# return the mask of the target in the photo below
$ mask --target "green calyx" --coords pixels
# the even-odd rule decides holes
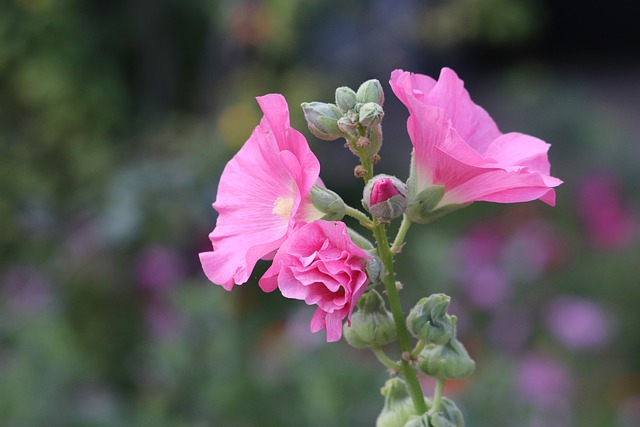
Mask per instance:
[[[429,412],[419,415],[412,415],[402,427],[464,427],[465,425],[463,415],[454,402],[446,397],[441,397],[440,406],[438,412],[433,413]],[[432,404],[431,401],[427,400],[429,408]]]
[[[370,349],[379,348],[392,342],[397,339],[397,333],[394,321],[391,313],[386,309],[384,301],[380,294],[372,288],[359,299],[356,308],[351,317],[350,325],[346,324],[343,327],[343,333],[346,340],[351,346],[361,349]]]
[[[317,185],[313,185],[309,193],[309,198],[312,203],[320,212],[324,213],[321,219],[332,221],[339,221],[346,215],[346,207],[344,202],[341,197],[334,192],[324,187]]]
[[[381,106],[384,102],[384,94],[383,89],[379,81],[375,79],[371,79],[362,83],[358,89],[356,94],[357,102],[362,104],[371,103],[375,103]]]
[[[335,140],[345,136],[338,125],[338,121],[343,115],[339,108],[334,104],[318,102],[301,103],[302,109],[310,131],[318,138],[324,140]]]
[[[472,374],[475,369],[475,362],[471,359],[463,345],[455,338],[453,338],[445,344],[429,344],[423,349],[418,357],[417,364],[419,370],[428,375],[438,378],[450,380],[460,380],[465,378]]]
[[[408,193],[408,203],[405,213],[413,223],[427,224],[436,220],[452,212],[470,205],[471,203],[452,204],[440,205],[445,195],[445,187],[440,185],[432,185],[422,189],[417,188],[417,175],[415,163],[415,153],[412,153],[410,175],[407,181]]]
[[[450,303],[450,297],[444,294],[435,294],[421,299],[411,310],[406,321],[407,327],[410,333],[418,339],[426,343],[437,344],[446,344],[455,334],[455,328],[456,320],[455,316],[450,316],[447,311]]]
[[[381,389],[381,393],[385,398],[384,406],[376,421],[376,427],[403,427],[410,417],[416,414],[412,401],[407,390],[405,382],[398,377],[389,379]]]

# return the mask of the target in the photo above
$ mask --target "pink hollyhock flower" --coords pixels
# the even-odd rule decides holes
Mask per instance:
[[[214,208],[219,214],[215,228],[209,235],[214,251],[200,253],[200,258],[203,269],[210,281],[230,291],[235,284],[246,283],[258,259],[271,259],[274,253],[294,229],[302,224],[316,219],[322,215],[311,203],[307,197],[311,188],[319,179],[319,163],[302,134],[290,127],[288,107],[284,97],[278,94],[271,94],[256,98],[265,116],[245,144],[226,166],[221,176]]]
[[[283,295],[288,298],[303,300],[309,305],[319,306],[312,317],[310,328],[312,333],[326,328],[326,337],[328,342],[338,341],[342,335],[342,322],[345,317],[350,318],[352,311],[367,285],[366,260],[372,258],[350,240],[345,223],[319,220],[302,226],[292,233],[276,254],[272,265],[263,276],[259,283],[262,289],[268,292],[278,287]]]
[[[438,82],[427,76],[396,70],[392,73],[390,83],[395,94],[403,102],[410,112],[407,128],[414,147],[414,160],[410,195],[416,195],[428,188],[436,186],[444,187],[444,196],[433,208],[482,201],[505,203],[521,202],[539,199],[551,206],[555,205],[555,187],[563,182],[550,176],[550,165],[546,154],[550,145],[537,138],[519,133],[502,134],[486,111],[472,101],[461,80],[451,69],[443,68]]]

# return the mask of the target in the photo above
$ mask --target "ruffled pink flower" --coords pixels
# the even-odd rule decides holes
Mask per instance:
[[[319,220],[300,227],[289,237],[276,254],[272,264],[260,281],[261,288],[266,291],[271,291],[278,287],[283,295],[288,298],[303,300],[309,305],[318,305],[311,321],[310,327],[311,333],[326,329],[327,342],[338,341],[342,335],[342,323],[345,318],[350,319],[352,311],[367,285],[366,260],[372,258],[350,240],[345,223]]]
[[[294,229],[302,224],[318,218],[318,212],[307,198],[310,189],[319,178],[319,163],[302,134],[290,127],[288,107],[283,95],[271,94],[256,98],[265,116],[237,154],[227,164],[221,176],[214,208],[219,214],[215,228],[209,235],[214,251],[200,253],[200,258],[203,269],[210,281],[230,291],[235,284],[246,283],[258,259],[271,259],[274,253]]]
[[[390,83],[395,94],[403,102],[410,112],[407,128],[414,147],[415,175],[415,193],[435,185],[444,187],[445,195],[436,208],[446,205],[482,201],[505,203],[521,202],[539,199],[551,206],[555,205],[555,192],[552,188],[558,186],[563,181],[550,176],[550,167],[547,154],[550,145],[537,138],[519,133],[502,134],[488,113],[472,101],[461,80],[451,69],[443,68],[438,81],[427,76],[396,70],[392,73]]]

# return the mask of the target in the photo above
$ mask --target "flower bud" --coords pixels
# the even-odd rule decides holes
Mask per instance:
[[[361,84],[357,91],[356,98],[357,96],[357,102],[362,104],[371,103],[375,103],[379,105],[383,105],[384,101],[384,94],[383,89],[379,81],[375,79],[371,79]]]
[[[451,316],[447,312],[450,301],[450,297],[444,294],[435,294],[421,299],[411,310],[407,318],[406,322],[408,330],[414,337],[427,343],[440,344],[446,344],[452,337],[455,338],[455,328],[456,318]]]
[[[340,130],[345,133],[349,134],[353,132],[357,129],[357,123],[353,121],[353,120],[346,116],[339,119],[338,118],[337,124]]]
[[[408,423],[405,423],[403,427],[432,427],[429,421],[429,417],[427,413],[420,415],[415,415],[411,416],[407,422]]]
[[[463,415],[454,402],[446,397],[442,397],[439,411],[431,415],[429,425],[432,427],[464,427],[465,425]]]
[[[347,342],[352,346],[356,348],[378,348],[397,340],[397,333],[394,321],[392,315],[385,307],[384,301],[377,291],[371,289],[364,294],[359,300],[357,304],[357,309],[352,313],[350,326],[346,324],[343,327],[343,334]]]
[[[475,368],[475,362],[471,359],[463,345],[457,339],[453,338],[444,345],[429,344],[424,348],[418,357],[418,367],[423,373],[437,378],[453,380],[461,380],[472,374]]]
[[[398,377],[389,379],[381,389],[381,393],[385,398],[384,406],[376,421],[376,427],[403,427],[411,415],[415,415],[415,408],[407,390],[405,382]]]
[[[368,182],[364,189],[362,202],[365,209],[377,218],[384,222],[387,222],[402,215],[406,207],[407,201],[406,197],[407,193],[406,185],[401,181],[395,177],[388,175],[381,174],[374,177]]]
[[[353,90],[348,87],[340,87],[336,89],[335,96],[336,104],[339,109],[344,113],[350,110],[354,109],[357,102],[356,94]]]
[[[325,214],[325,215],[318,219],[322,219],[332,221],[338,221],[343,218],[346,212],[345,204],[341,197],[334,192],[324,187],[322,187],[316,184],[312,186],[308,196],[313,205],[321,212]]]
[[[309,129],[315,136],[323,140],[334,140],[343,137],[343,133],[338,126],[337,121],[342,117],[342,113],[336,105],[319,102],[311,102],[301,104]]]
[[[364,126],[370,126],[378,124],[381,122],[384,115],[384,112],[382,108],[379,104],[372,102],[367,103],[363,104],[359,111],[359,123]]]

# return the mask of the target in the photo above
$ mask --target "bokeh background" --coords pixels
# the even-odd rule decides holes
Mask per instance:
[[[552,173],[564,180],[555,209],[538,202],[519,205],[476,204],[427,227],[413,226],[398,265],[405,307],[431,292],[448,292],[453,298],[460,337],[476,360],[478,371],[468,381],[447,383],[446,393],[464,410],[468,426],[602,426],[640,426],[640,217],[640,105],[639,8],[635,1],[418,0],[200,0],[2,0],[0,9],[0,426],[102,427],[113,426],[372,426],[384,400],[378,392],[388,375],[369,353],[349,348],[345,342],[330,344],[307,330],[312,310],[303,303],[260,292],[253,281],[229,293],[205,280],[196,254],[209,248],[207,236],[216,222],[212,204],[221,170],[261,118],[254,96],[282,92],[290,103],[293,126],[304,133],[323,164],[322,179],[354,206],[359,204],[360,183],[351,175],[356,159],[337,142],[318,141],[308,132],[298,105],[304,101],[332,101],[336,86],[357,87],[364,79],[379,78],[386,90],[385,142],[378,171],[407,177],[410,145],[405,129],[406,113],[386,84],[392,69],[401,68],[437,77],[441,66],[452,66],[464,80],[474,100],[490,112],[503,131],[522,131],[551,142]],[[267,267],[259,265],[255,278]]]

